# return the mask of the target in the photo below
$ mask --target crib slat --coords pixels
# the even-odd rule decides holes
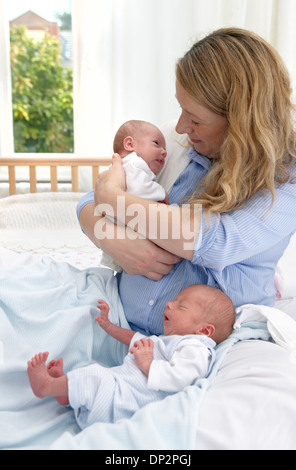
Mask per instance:
[[[95,188],[97,177],[98,179],[99,171],[99,166],[92,166],[92,174],[93,184],[93,188]]]
[[[8,170],[9,172],[9,189],[10,195],[15,195],[16,193],[16,179],[15,170],[15,166],[9,166]]]
[[[71,167],[72,181],[72,191],[75,192],[79,192],[78,175],[78,168],[77,166],[73,166]]]
[[[58,192],[58,185],[57,170],[57,166],[51,166],[50,168],[50,172],[51,188],[51,192]]]
[[[36,170],[36,166],[30,166],[30,192],[33,193],[37,193],[37,183]]]

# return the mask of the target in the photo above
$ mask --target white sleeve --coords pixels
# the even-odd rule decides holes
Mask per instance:
[[[129,349],[130,349],[135,345],[133,344],[137,341],[140,341],[142,339],[147,339],[148,336],[140,333],[139,332],[135,332],[134,336],[133,336],[129,345]]]
[[[193,384],[196,379],[207,376],[208,372],[211,355],[210,350],[204,344],[190,340],[184,340],[179,345],[169,361],[161,360],[154,360],[151,365],[148,378],[148,388],[154,390],[160,390],[170,392],[176,392],[180,391],[189,385]]]

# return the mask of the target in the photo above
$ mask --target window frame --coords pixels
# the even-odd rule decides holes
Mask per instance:
[[[12,104],[12,91],[11,80],[10,57],[10,47],[9,24],[5,9],[5,2],[2,0],[0,2],[0,156],[15,156],[14,149],[13,123]]]
[[[75,149],[75,106],[73,114],[74,137],[74,151],[67,153],[20,153],[14,151],[13,115],[12,98],[11,68],[10,59],[10,39],[9,20],[6,11],[6,0],[0,0],[0,158],[14,157],[27,158],[38,156],[41,159],[48,159],[48,157],[56,156],[61,158],[69,156],[77,156]],[[74,76],[73,79],[73,102],[75,93],[74,82]],[[74,64],[73,66],[73,76],[74,74]]]

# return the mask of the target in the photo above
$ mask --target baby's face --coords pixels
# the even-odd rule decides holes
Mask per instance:
[[[188,287],[181,292],[173,301],[167,303],[165,312],[164,313],[164,332],[165,336],[172,335],[204,334],[200,332],[205,324],[205,306],[208,301],[203,292],[197,288]]]
[[[152,172],[157,175],[162,169],[164,165],[166,156],[167,155],[166,148],[166,144],[164,136],[158,128],[153,126],[147,126],[144,132],[142,131],[139,136],[135,140],[134,149],[138,156],[142,158],[148,165]]]

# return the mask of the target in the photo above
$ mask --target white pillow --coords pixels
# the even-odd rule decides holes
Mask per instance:
[[[13,196],[6,198],[0,200],[0,230],[1,234],[0,243],[0,247],[13,250],[26,251],[41,249],[60,249],[69,248],[77,250],[83,247],[91,247],[93,250],[93,245],[89,239],[84,235],[77,220],[76,209],[77,204],[82,195],[79,193],[39,193],[35,194],[30,194]]]
[[[163,186],[168,193],[169,193],[175,181],[188,164],[190,160],[187,156],[190,147],[188,143],[188,138],[186,134],[182,135],[178,134],[175,129],[176,121],[170,121],[161,126],[161,130],[163,133],[166,140],[167,156],[164,168],[157,177],[156,181]]]
[[[294,234],[291,239],[289,244],[278,264],[276,270],[276,274],[275,279],[276,285],[278,292],[278,299],[285,299],[295,297],[296,299],[296,234]]]

